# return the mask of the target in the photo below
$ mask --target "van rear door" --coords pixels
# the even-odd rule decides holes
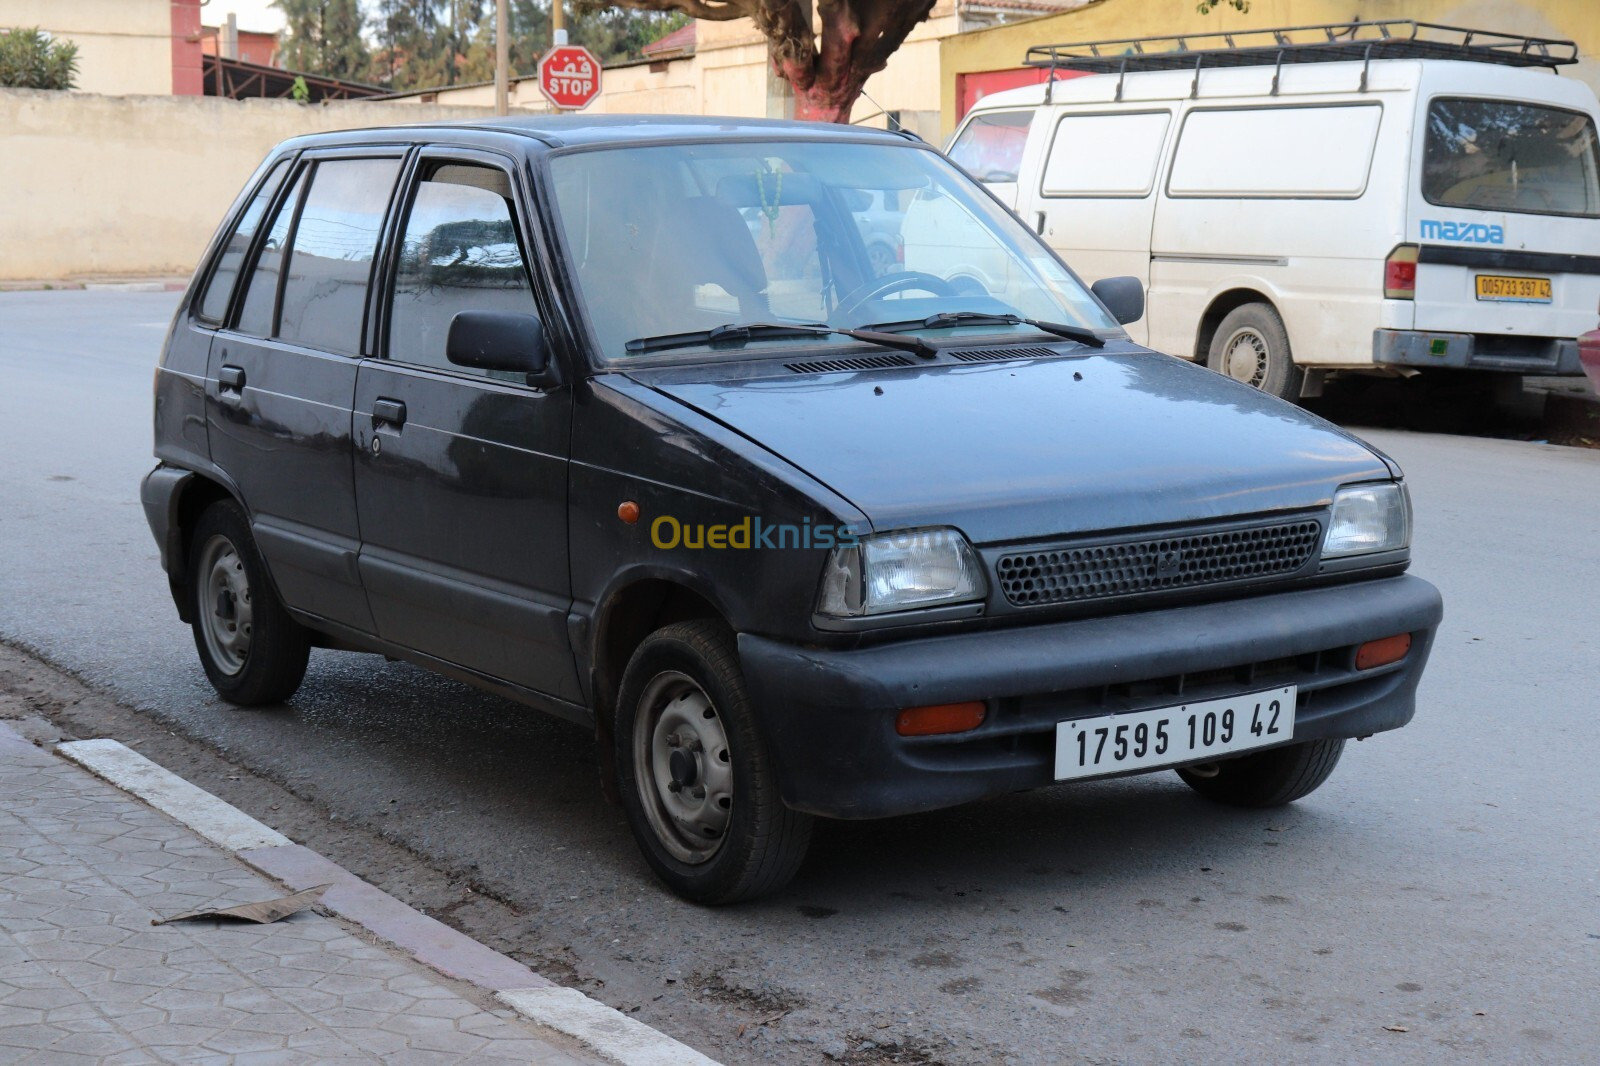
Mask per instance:
[[[1415,294],[1415,326],[1418,330],[1475,334],[1475,363],[1536,370],[1555,370],[1556,346],[1525,341],[1521,338],[1574,338],[1593,326],[1600,294],[1600,152],[1592,113],[1530,102],[1457,96],[1436,96],[1427,101],[1411,201],[1410,232],[1420,245]]]

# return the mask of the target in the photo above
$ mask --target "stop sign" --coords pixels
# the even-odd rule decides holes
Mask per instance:
[[[557,108],[565,110],[583,109],[593,102],[600,92],[601,67],[597,58],[586,47],[565,45],[553,48],[544,55],[538,66],[539,85],[547,100]]]

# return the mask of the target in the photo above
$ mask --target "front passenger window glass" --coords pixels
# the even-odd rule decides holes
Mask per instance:
[[[397,361],[464,372],[476,372],[447,362],[446,341],[451,321],[460,310],[493,310],[534,314],[536,308],[514,221],[510,177],[496,168],[446,163],[418,185],[408,218],[396,273],[389,332],[389,358]],[[492,377],[521,381],[524,375],[477,371]]]

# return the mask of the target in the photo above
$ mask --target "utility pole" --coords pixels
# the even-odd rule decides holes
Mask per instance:
[[[552,0],[551,9],[552,44],[558,47],[568,44],[564,17],[563,0]]]
[[[495,86],[496,114],[504,116],[509,114],[509,51],[510,39],[508,8],[509,0],[496,0],[496,53]]]

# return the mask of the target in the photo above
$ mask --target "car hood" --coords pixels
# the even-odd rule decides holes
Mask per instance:
[[[1317,416],[1185,361],[1140,350],[1019,362],[943,365],[855,373],[791,374],[779,380],[734,367],[633,373],[635,379],[740,433],[850,500],[878,531],[953,524],[979,544],[1103,530],[1174,524],[1327,505],[1338,485],[1392,477],[1395,473],[1377,451]]]

